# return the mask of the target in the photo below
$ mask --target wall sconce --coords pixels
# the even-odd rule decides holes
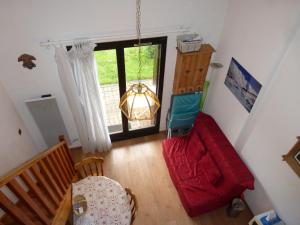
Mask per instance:
[[[214,69],[218,69],[223,67],[223,64],[217,62],[214,62],[210,63],[210,66]]]

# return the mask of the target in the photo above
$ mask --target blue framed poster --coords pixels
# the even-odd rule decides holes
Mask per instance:
[[[250,73],[233,58],[232,57],[231,62],[225,80],[225,84],[238,100],[244,107],[248,112],[250,112],[253,106],[260,91],[262,86]]]

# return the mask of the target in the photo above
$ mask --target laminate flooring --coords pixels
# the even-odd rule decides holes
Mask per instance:
[[[113,149],[106,153],[97,153],[104,157],[104,175],[118,181],[124,187],[128,187],[136,194],[138,203],[138,213],[133,225],[247,225],[253,215],[248,208],[244,211],[236,218],[229,218],[226,214],[226,207],[214,211],[195,218],[190,218],[186,213],[181,203],[176,190],[169,175],[162,153],[162,140],[166,137],[164,133],[123,141],[113,143]],[[73,149],[71,154],[76,162],[85,156],[80,149]]]

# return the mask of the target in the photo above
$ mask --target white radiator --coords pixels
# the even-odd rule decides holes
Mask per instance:
[[[62,117],[57,104],[56,98],[52,96],[53,97],[48,97],[36,99],[29,100],[25,101],[26,104],[42,135],[46,144],[50,147],[58,142],[58,135],[64,135],[67,141],[69,139],[68,134],[65,127]]]

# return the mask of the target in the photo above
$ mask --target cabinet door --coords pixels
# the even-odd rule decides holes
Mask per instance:
[[[184,86],[186,90],[186,92],[193,92],[194,90],[194,78],[196,74],[196,71],[198,62],[197,57],[198,59],[197,54],[189,54],[191,55],[186,55],[183,57],[183,61],[182,76],[183,74],[181,81],[182,86]]]
[[[195,88],[194,91],[202,91],[203,89],[206,78],[207,72],[208,70],[211,57],[211,52],[202,52],[204,53],[199,53],[197,56],[197,63],[194,74],[195,72],[193,83]]]
[[[175,75],[173,85],[173,94],[179,94],[188,92],[199,91],[203,91],[204,84],[209,66],[211,56],[214,50],[209,44],[204,44],[198,52],[184,53],[177,52],[177,57]]]
[[[195,73],[197,66],[197,54],[178,54],[176,65],[175,77],[174,79],[173,92],[174,94],[178,94],[187,92],[194,91],[194,79]]]

